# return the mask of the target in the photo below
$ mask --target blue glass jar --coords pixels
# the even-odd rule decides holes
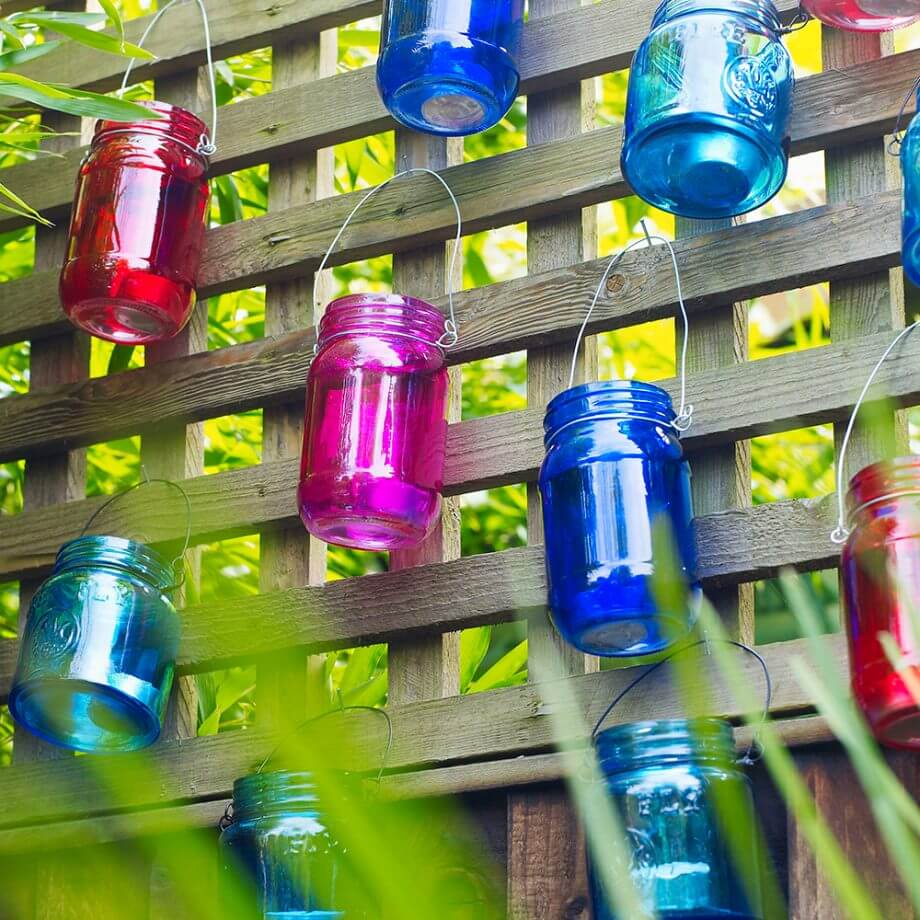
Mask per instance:
[[[612,800],[623,822],[632,853],[630,873],[646,910],[664,920],[761,920],[763,913],[758,879],[761,859],[751,785],[736,761],[731,725],[718,719],[643,722],[618,726],[600,733],[596,743],[599,762]],[[615,915],[594,867],[589,865],[595,920],[629,920]],[[723,829],[726,821],[732,821],[731,846]]]
[[[912,120],[902,142],[900,154],[903,177],[903,266],[905,273],[912,283],[920,286],[920,114]]]
[[[9,702],[10,710],[16,721],[38,737],[62,747],[85,752],[135,751],[154,742],[158,737],[173,681],[180,631],[179,618],[169,596],[177,578],[171,564],[147,545],[112,536],[85,536],[65,544],[59,552],[52,575],[39,588],[31,602]]]
[[[675,415],[670,396],[657,386],[637,381],[616,381],[585,384],[566,391],[550,402],[545,419],[546,457],[540,473],[551,615],[558,630],[569,643],[586,652],[607,657],[631,657],[655,654],[687,634],[695,622],[701,592],[696,575],[696,552],[689,470],[674,424]],[[676,567],[684,582],[680,603],[671,609],[662,609],[654,595],[655,560],[652,545],[666,526],[678,555]]]
[[[671,213],[693,218],[712,219],[740,215],[763,205],[779,191],[786,178],[790,143],[789,126],[794,87],[793,63],[781,40],[780,18],[772,0],[664,0],[656,11],[651,32],[635,55],[630,74],[621,170],[637,195],[649,203]]]
[[[520,80],[517,64],[524,16],[524,0],[387,0],[384,10],[377,78],[381,97],[389,112],[402,124],[423,132],[444,136],[462,136],[486,130],[499,122],[516,98]]]
[[[221,890],[228,916],[258,920],[336,920],[345,916],[340,903],[344,856],[322,818],[312,774],[300,771],[275,771],[252,774],[233,783],[233,820],[223,828],[220,839],[222,884]]]

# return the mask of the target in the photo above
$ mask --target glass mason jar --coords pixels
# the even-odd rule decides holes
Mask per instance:
[[[391,550],[415,546],[431,533],[440,515],[446,444],[449,381],[444,352],[438,343],[446,325],[440,310],[420,300],[405,296],[361,294],[338,299],[329,305],[319,327],[318,351],[312,363],[307,382],[306,416],[299,493],[300,514],[309,532],[329,543],[367,550]]]
[[[802,5],[805,10],[818,19],[834,27],[846,30],[875,32],[888,31],[906,26],[920,18],[920,2],[916,0],[802,0]]]
[[[794,87],[793,63],[781,40],[779,13],[771,0],[664,0],[656,10],[651,32],[636,53],[630,73],[621,168],[636,194],[649,203],[671,213],[701,219],[725,218],[746,213],[768,202],[785,183],[790,145],[789,126]]]
[[[509,110],[516,97],[520,80],[517,63],[524,19],[524,0],[385,0],[377,81],[384,104],[399,122],[417,130],[443,136],[461,136],[483,131],[498,123]]]
[[[890,634],[916,674],[920,678],[920,649],[911,624],[911,608],[920,596],[920,458],[908,457],[867,466],[852,479],[848,495],[853,530],[843,550],[842,567],[846,626],[849,640],[851,679],[854,696],[880,742],[896,747],[920,749],[920,709],[903,679],[890,662],[879,637],[884,633]]]
[[[208,219],[209,187],[207,178],[208,158],[197,151],[208,130],[200,119],[184,109],[158,102],[142,103],[163,117],[129,124],[99,121],[90,151],[79,171],[66,258],[60,281],[60,295],[64,310],[74,324],[94,336],[113,342],[140,345],[166,340],[185,328],[196,301],[196,283]]]
[[[551,614],[558,630],[569,643],[591,655],[632,657],[655,654],[687,634],[695,622],[701,590],[696,575],[696,552],[689,470],[674,426],[675,415],[669,394],[654,385],[635,381],[589,383],[566,391],[550,402],[545,417],[546,456],[540,474]],[[679,556],[675,563],[687,584],[679,606],[664,610],[654,594],[656,535],[668,537]]]
[[[597,753],[608,791],[623,822],[632,853],[630,872],[645,909],[662,920],[759,920],[763,916],[758,878],[761,861],[750,781],[736,762],[732,726],[719,719],[694,720],[650,721],[617,726],[601,732],[596,740]],[[588,863],[595,920],[628,920],[614,913],[594,864]],[[722,828],[728,819],[736,829],[730,842]]]
[[[40,738],[62,747],[85,752],[131,751],[147,746],[158,738],[172,683],[179,643],[180,621],[168,594],[175,586],[176,576],[172,565],[149,546],[112,536],[83,536],[64,545],[59,551],[52,575],[39,588],[32,600],[9,701],[10,710],[16,721]]]
[[[316,792],[311,773],[280,771],[254,774],[234,782],[232,823],[222,829],[220,840],[221,858],[221,894],[228,916],[258,920],[338,920],[346,915],[336,908],[341,892],[343,855],[325,824],[317,803]]]
[[[920,283],[920,116],[915,116],[903,138],[900,151],[901,166],[903,175],[902,258],[903,268],[907,276],[915,285]],[[920,104],[920,94],[917,102]]]

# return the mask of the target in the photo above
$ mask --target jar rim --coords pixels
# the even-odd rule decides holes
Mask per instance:
[[[330,339],[353,333],[363,333],[401,335],[440,348],[439,340],[443,337],[445,330],[445,316],[438,308],[422,299],[406,295],[361,293],[343,296],[332,301],[327,305],[319,325],[318,336],[318,345],[321,349]]]
[[[312,773],[308,771],[277,770],[249,774],[234,781],[233,788],[233,805],[235,815],[240,818],[257,817],[263,814],[273,813],[295,806],[310,806],[310,811],[315,811],[318,799],[315,781]]]
[[[847,498],[851,514],[855,514],[867,504],[874,503],[889,494],[903,492],[904,490],[920,492],[920,457],[914,456],[887,459],[871,464],[858,471],[850,480]]]
[[[137,100],[138,104],[163,117],[124,122],[101,119],[96,121],[93,139],[93,143],[104,140],[113,135],[135,132],[148,133],[169,137],[191,148],[194,153],[207,163],[210,158],[198,149],[202,138],[209,136],[208,127],[199,116],[183,107],[155,100]]]
[[[652,29],[673,18],[693,13],[713,12],[732,13],[745,15],[774,32],[779,32],[783,26],[780,14],[773,0],[661,0],[652,19]]]
[[[719,717],[691,719],[648,720],[616,725],[599,733],[595,742],[599,760],[606,775],[626,772],[641,766],[654,764],[663,765],[685,762],[717,762],[723,764],[735,764],[734,732],[730,723]]]
[[[176,576],[172,563],[150,545],[126,538],[108,535],[84,535],[67,542],[58,551],[54,568],[55,573],[68,568],[93,564],[114,566],[137,574],[161,590],[166,591],[174,589]]]

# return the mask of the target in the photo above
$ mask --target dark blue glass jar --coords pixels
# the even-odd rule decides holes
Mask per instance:
[[[557,629],[569,643],[588,653],[611,657],[631,657],[655,654],[687,634],[695,622],[700,592],[696,576],[696,552],[689,470],[674,424],[675,415],[669,394],[655,385],[634,381],[588,383],[563,392],[549,404],[545,419],[546,457],[539,476],[543,505],[550,610]],[[683,574],[686,590],[679,591],[681,603],[672,609],[661,609],[652,589],[655,572],[653,542],[666,525],[679,557],[676,568]]]
[[[670,213],[701,219],[725,218],[745,213],[767,203],[783,186],[788,168],[789,125],[794,89],[793,63],[781,40],[781,22],[773,0],[664,0],[656,11],[651,32],[635,55],[630,74],[621,171],[640,198]]]
[[[462,136],[486,130],[499,122],[516,98],[520,79],[517,65],[524,15],[524,0],[386,0],[384,11],[377,75],[379,89],[385,105],[398,122],[417,130],[441,136]]]
[[[763,916],[758,878],[760,856],[751,784],[736,762],[732,727],[720,719],[653,721],[618,726],[599,733],[596,750],[608,790],[624,824],[632,854],[630,872],[648,913],[666,920],[760,920]],[[620,920],[611,907],[597,873],[589,866],[595,920]],[[727,821],[732,822],[731,844],[722,829]]]
[[[900,152],[903,177],[903,268],[908,278],[916,285],[920,285],[920,116],[916,116],[912,121],[903,139]]]
[[[275,771],[252,774],[234,783],[232,822],[223,828],[221,835],[221,872],[225,878],[221,890],[228,916],[263,920],[338,920],[346,915],[340,908],[343,854],[327,828],[320,810],[312,774],[300,771]],[[240,903],[241,891],[247,903]]]
[[[9,703],[13,717],[30,732],[56,745],[84,752],[131,751],[147,746],[157,740],[172,684],[180,634],[179,618],[169,596],[177,578],[171,564],[147,545],[112,536],[85,536],[65,544],[59,552],[52,575],[40,587],[32,599]]]

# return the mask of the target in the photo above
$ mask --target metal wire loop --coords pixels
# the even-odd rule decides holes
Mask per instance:
[[[789,25],[780,30],[781,35],[791,34],[804,28],[813,18],[809,12],[800,6],[794,18],[790,21]]]
[[[684,328],[679,371],[680,383],[680,406],[672,425],[679,434],[685,433],[692,426],[694,409],[693,405],[687,403],[687,369],[689,338],[689,319],[683,294],[680,268],[676,253],[670,240],[660,235],[650,233],[644,218],[640,223],[644,234],[644,238],[629,243],[611,258],[602,276],[582,325],[577,336],[569,376],[569,389],[574,386],[578,358],[586,333],[588,325],[602,293],[611,275],[629,252],[643,245],[653,248],[654,241],[658,241],[666,247],[669,253],[675,278],[678,301]]]
[[[201,134],[196,152],[209,158],[217,152],[218,107],[216,79],[208,13],[203,0],[194,0],[198,7],[202,17],[208,71],[211,94],[211,135]],[[166,12],[177,3],[185,0],[170,0],[157,11],[143,33],[138,43],[139,47],[144,47],[145,42]],[[128,85],[129,78],[134,66],[135,60],[130,59],[119,92],[119,97],[123,97]]]
[[[618,705],[633,689],[666,664],[694,649],[703,646],[708,650],[714,640],[741,650],[754,658],[762,669],[765,681],[765,704],[761,724],[766,724],[772,707],[773,685],[769,668],[763,656],[753,648],[743,643],[733,640],[716,640],[702,639],[681,648],[648,668],[624,688],[607,707],[595,724],[591,734],[592,743],[596,742],[597,735],[603,724]],[[755,733],[747,752],[739,759],[739,763],[749,765],[757,762],[759,757],[754,758],[754,751],[759,748]]]
[[[903,100],[897,116],[891,139],[887,146],[888,153],[893,156],[899,156],[901,147],[903,140],[903,132],[902,127],[905,114],[911,99],[915,97],[920,89],[920,77],[918,77],[906,94]]]
[[[459,339],[459,334],[454,302],[454,292],[457,286],[457,271],[462,250],[463,220],[458,199],[448,183],[437,171],[422,167],[412,167],[401,171],[368,192],[363,196],[345,220],[324,256],[314,276],[313,295],[314,306],[317,316],[321,307],[318,298],[318,281],[342,237],[354,218],[364,205],[390,184],[402,178],[415,174],[426,174],[435,178],[447,192],[453,205],[456,217],[457,229],[450,263],[448,287],[449,316],[445,319],[444,334],[433,344],[442,349],[448,349],[456,345]],[[314,355],[317,349],[315,345]]]
[[[176,482],[163,478],[151,478],[147,476],[146,469],[142,468],[143,480],[110,497],[97,508],[87,521],[80,533],[80,537],[85,536],[92,525],[102,512],[134,491],[146,486],[157,483],[166,485],[176,490],[183,498],[186,509],[186,526],[183,547],[177,556],[172,560],[171,565],[178,576],[177,581],[168,587],[167,591],[176,591],[184,585],[186,578],[184,567],[184,557],[189,548],[192,534],[192,525],[193,515],[190,497],[184,488]]]
[[[846,467],[846,455],[859,412],[878,373],[889,356],[901,342],[920,325],[920,319],[903,329],[887,347],[871,372],[856,402],[848,423],[837,460],[837,469],[836,482],[838,513],[837,525],[830,538],[834,544],[841,545],[846,542],[850,534],[846,505],[845,485]],[[882,496],[881,500],[890,496]]]

